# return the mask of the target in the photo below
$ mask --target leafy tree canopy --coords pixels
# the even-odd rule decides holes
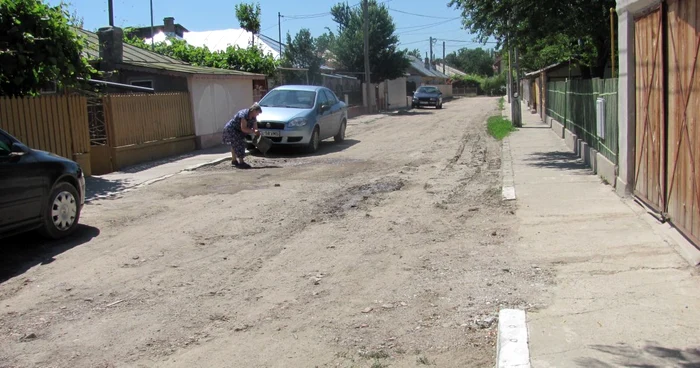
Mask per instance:
[[[253,3],[249,4],[245,3],[240,3],[235,6],[236,17],[239,21],[240,26],[247,31],[252,33],[253,37],[252,44],[254,44],[254,35],[259,34],[261,29],[261,9],[259,3]]]
[[[172,38],[162,42],[156,43],[153,51],[162,55],[167,56],[198,66],[235,70],[254,73],[264,74],[270,76],[276,73],[277,63],[272,56],[263,54],[263,51],[255,46],[252,46],[245,49],[233,46],[228,47],[225,51],[218,51],[212,52],[206,47],[197,47],[189,44],[182,40]],[[144,49],[151,50],[151,45],[146,43],[141,39],[125,37],[125,42]],[[129,34],[128,29],[124,34]]]
[[[316,48],[319,54],[323,55],[322,54],[327,51],[331,51],[335,46],[336,41],[336,37],[334,33],[328,28],[326,28],[327,32],[316,38]]]
[[[50,6],[39,0],[1,0],[0,8],[0,95],[21,96],[37,94],[44,85],[55,82],[64,87],[78,86],[81,78],[88,78],[93,74],[97,73],[81,55],[85,45],[84,41],[78,36],[69,20],[70,16],[64,5]]]
[[[406,48],[405,50],[404,48],[404,53],[407,55],[416,57],[422,60],[423,57],[420,50],[419,49],[415,49],[408,51],[410,50]]]
[[[399,40],[395,33],[395,26],[388,10],[385,5],[378,5],[377,0],[370,0],[368,12],[369,20],[369,37],[371,41],[369,46],[371,81],[375,83],[402,77],[409,66],[409,62],[404,52],[398,49]],[[344,3],[339,3],[330,10],[334,20],[338,25],[338,34],[333,51],[341,67],[350,71],[359,72],[364,71],[363,15],[361,7],[351,7]]]
[[[494,37],[503,45],[507,37],[511,45],[519,50],[523,58],[529,61],[534,70],[560,61],[571,54],[585,67],[590,67],[594,76],[602,77],[609,57],[610,43],[609,9],[615,6],[615,0],[568,0],[546,1],[512,0],[451,0],[449,5],[461,9],[465,27],[478,35],[482,42]],[[537,56],[540,52],[547,56]]]
[[[491,76],[494,74],[493,65],[494,60],[489,51],[479,48],[473,49],[463,48],[451,53],[446,56],[446,63],[468,74],[472,74],[484,76]]]
[[[311,35],[310,31],[304,28],[299,31],[296,36],[292,39],[291,35],[287,33],[287,39],[286,46],[283,57],[282,66],[289,67],[303,68],[308,69],[309,83],[314,84],[320,82],[320,68],[323,62],[316,40]],[[285,72],[286,81],[296,80],[299,76],[294,73]]]

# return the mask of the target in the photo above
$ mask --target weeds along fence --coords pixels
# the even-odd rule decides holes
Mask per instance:
[[[617,165],[618,147],[618,87],[617,78],[610,79],[596,79],[549,82],[547,86],[546,112],[549,116],[565,125],[566,129],[572,132],[589,145]],[[605,102],[605,119],[604,132],[598,132],[596,102],[598,98],[603,98]]]

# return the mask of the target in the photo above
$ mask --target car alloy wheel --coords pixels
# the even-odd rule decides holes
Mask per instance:
[[[61,191],[54,199],[51,209],[51,218],[56,229],[60,231],[65,231],[70,230],[77,218],[78,206],[76,198],[69,191]]]

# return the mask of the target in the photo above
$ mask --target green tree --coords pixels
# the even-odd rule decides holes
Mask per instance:
[[[289,33],[287,35],[287,40],[282,62],[282,66],[308,69],[309,83],[316,84],[320,82],[320,70],[323,60],[320,56],[316,41],[312,36],[308,29],[302,28],[293,39]],[[286,80],[294,79],[297,83],[298,73],[285,73]]]
[[[235,8],[236,16],[239,21],[240,26],[247,31],[252,33],[253,35],[251,42],[251,45],[255,45],[254,44],[255,35],[260,33],[261,27],[261,9],[259,3],[239,3],[241,4],[236,4]]]
[[[394,79],[404,75],[409,66],[409,62],[404,52],[398,49],[399,40],[395,33],[395,26],[388,10],[385,5],[378,5],[377,0],[370,0],[368,13],[369,17],[369,33],[370,43],[369,52],[371,81],[376,83],[389,79]],[[345,70],[357,72],[364,71],[363,17],[361,7],[350,7],[344,3],[339,3],[330,10],[334,20],[338,25],[338,34],[334,51],[338,62]]]
[[[404,51],[405,54],[409,56],[413,56],[419,58],[417,59],[422,59],[421,51],[418,49],[409,50],[408,48],[405,48]]]
[[[262,50],[253,45],[245,49],[235,46],[230,46],[226,50],[213,52],[206,47],[196,47],[176,38],[171,38],[166,41],[155,43],[154,52],[198,66],[235,70],[272,76],[276,73],[277,63],[272,56],[264,54]],[[145,43],[142,39],[125,37],[125,42],[144,49],[151,50],[151,45]],[[129,33],[127,29],[125,35]]]
[[[82,56],[85,43],[76,33],[69,19],[70,15],[63,4],[51,7],[40,0],[1,0],[0,5],[0,54],[0,95],[21,96],[37,94],[45,84],[55,82],[62,87],[79,86],[81,78],[88,78],[96,72]]]
[[[327,32],[316,38],[316,48],[319,54],[323,54],[324,52],[332,50],[335,46],[336,38],[335,34],[328,28],[326,28]]]
[[[489,51],[479,48],[473,49],[463,48],[451,53],[446,56],[447,64],[453,66],[458,69],[463,71],[468,74],[474,74],[484,76],[493,76],[493,64],[494,60]]]
[[[521,0],[451,0],[449,5],[461,9],[465,27],[478,35],[481,41],[485,41],[492,37],[497,39],[501,44],[508,38],[511,45],[519,50],[523,58],[532,60],[536,65],[532,68],[539,68],[560,60],[570,54],[583,66],[583,72],[589,76],[603,77],[610,54],[609,8],[615,7],[615,0],[567,0],[534,2]],[[546,57],[536,55],[545,51]]]

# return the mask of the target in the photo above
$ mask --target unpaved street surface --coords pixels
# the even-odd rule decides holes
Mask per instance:
[[[536,308],[550,277],[538,268],[518,261],[514,246],[517,223],[514,205],[500,201],[500,144],[486,134],[485,119],[496,112],[496,98],[475,98],[452,101],[442,110],[425,109],[349,125],[345,144],[325,143],[319,153],[308,157],[292,151],[274,152],[272,156],[250,158],[257,170],[235,171],[228,163],[176,176],[112,199],[93,202],[85,207],[81,232],[73,240],[47,245],[34,238],[12,238],[0,251],[0,367],[419,367],[490,367],[494,365],[497,312],[501,307]]]

